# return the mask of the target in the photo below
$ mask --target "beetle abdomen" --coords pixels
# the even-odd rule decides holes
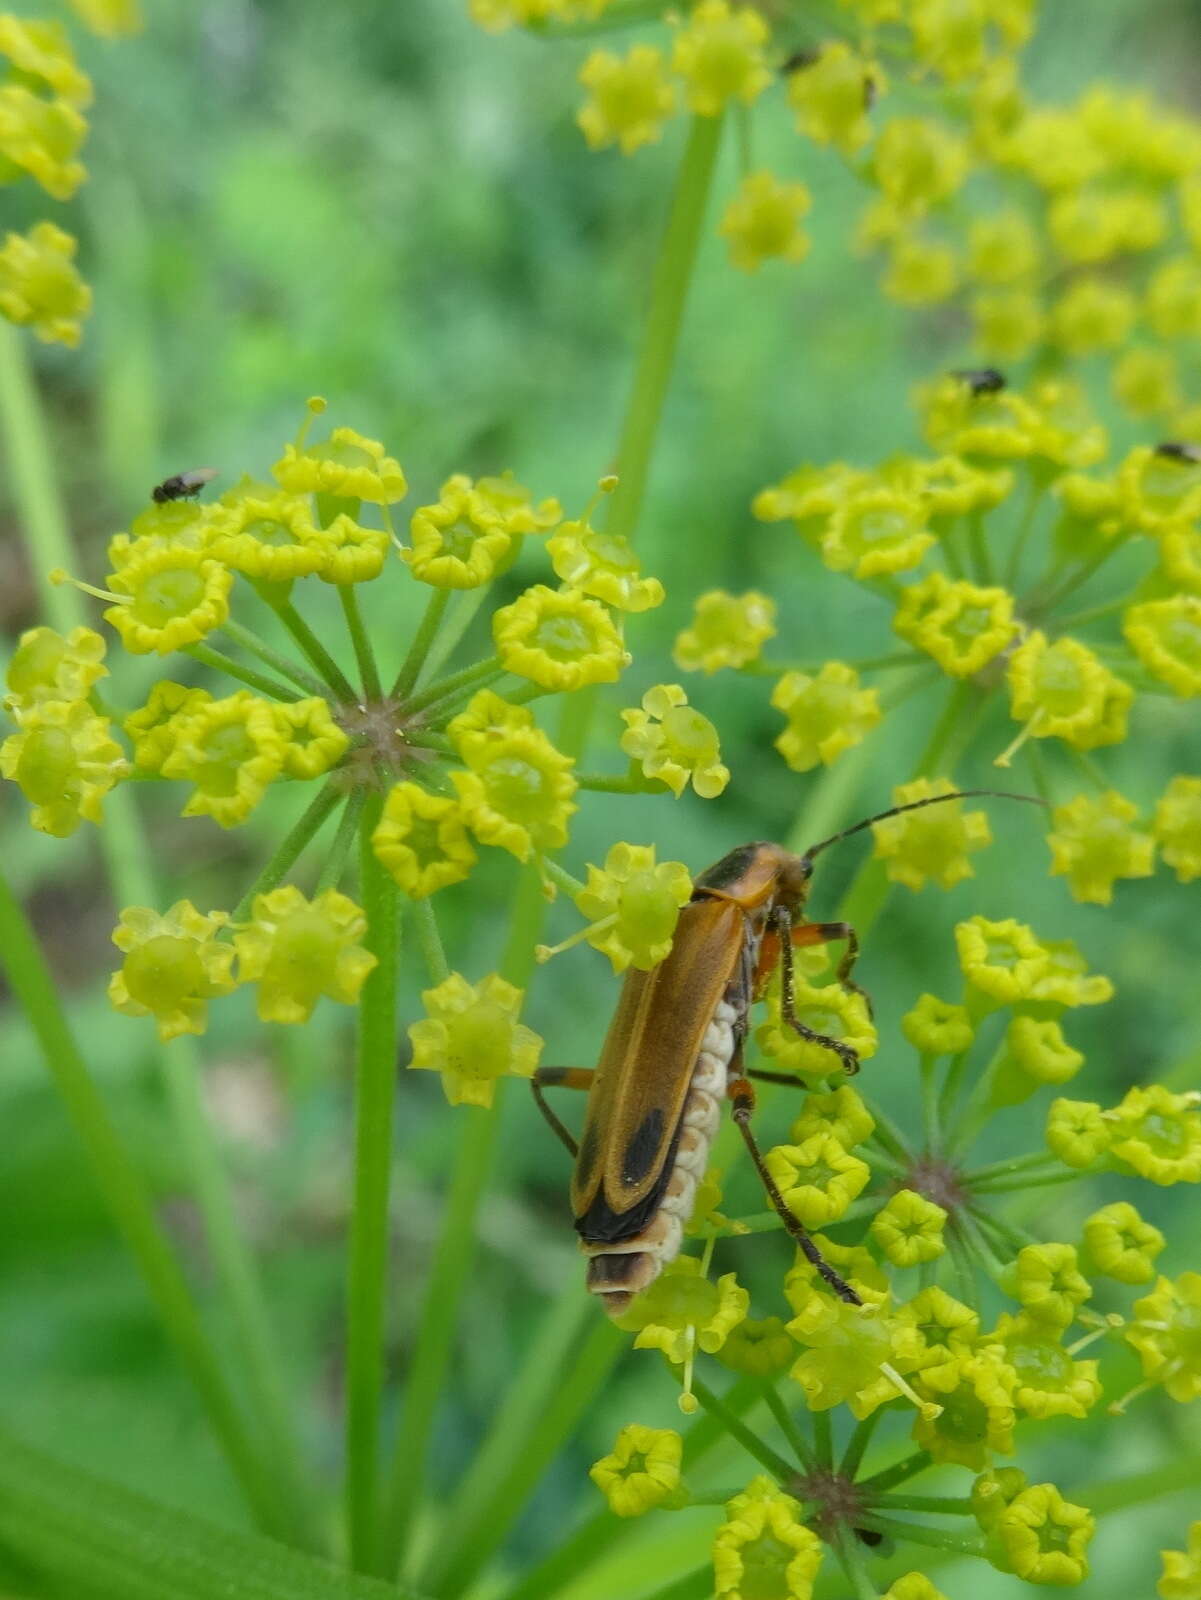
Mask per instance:
[[[609,1316],[620,1315],[635,1295],[656,1279],[664,1264],[678,1256],[685,1225],[693,1215],[697,1186],[705,1174],[712,1142],[718,1129],[735,1042],[736,1006],[727,998],[718,1003],[704,1035],[693,1071],[665,1181],[656,1194],[658,1204],[638,1231],[619,1241],[581,1239],[581,1247],[590,1257],[586,1287],[600,1296]]]

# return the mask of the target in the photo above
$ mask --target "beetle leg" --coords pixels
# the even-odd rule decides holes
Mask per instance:
[[[738,1074],[731,1077],[728,1092],[733,1104],[733,1118],[742,1136],[772,1206],[779,1216],[785,1228],[807,1259],[835,1294],[846,1303],[859,1306],[863,1303],[857,1293],[824,1258],[809,1233],[789,1209],[764,1161],[749,1124],[749,1119],[755,1103],[754,1089],[738,1063],[732,1063],[731,1071]]]
[[[531,1089],[536,1103],[546,1121],[574,1159],[578,1154],[578,1143],[548,1104],[542,1092],[545,1087],[562,1087],[583,1090],[590,1090],[595,1074],[595,1069],[573,1068],[537,1068],[531,1080]]]
[[[807,923],[792,927],[792,944],[794,948],[834,941],[845,940],[846,948],[836,970],[837,980],[843,988],[860,996],[864,1001],[869,1018],[873,1017],[872,1003],[867,991],[851,979],[851,974],[860,952],[858,935],[853,927],[844,921],[823,923]]]
[[[779,939],[781,976],[781,1017],[806,1041],[818,1044],[837,1055],[847,1075],[855,1075],[859,1070],[859,1059],[857,1053],[843,1042],[810,1029],[797,1018],[795,1011],[794,976],[792,953],[792,928],[791,917],[785,907],[778,905],[772,910],[771,921]]]

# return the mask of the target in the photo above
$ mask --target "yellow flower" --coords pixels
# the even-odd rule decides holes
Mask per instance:
[[[473,589],[489,582],[514,543],[503,518],[472,486],[467,478],[453,477],[441,487],[439,502],[419,508],[410,520],[411,548],[400,552],[416,578],[439,588]]]
[[[1037,272],[1041,263],[1042,247],[1037,234],[1026,214],[1013,207],[971,219],[968,233],[968,270],[971,277],[979,282],[995,286],[1009,286],[1023,283]]]
[[[1013,718],[1027,723],[1029,735],[1038,738],[1058,737],[1078,749],[1086,750],[1122,741],[1126,736],[1126,717],[1135,694],[1130,686],[1113,674],[1083,642],[1065,635],[1051,642],[1041,630],[1033,630],[1010,656],[1007,671]]]
[[[882,718],[876,688],[860,689],[857,671],[845,663],[834,661],[825,663],[816,676],[796,671],[785,673],[774,686],[771,699],[772,707],[785,713],[789,725],[774,743],[790,767],[797,772],[808,771],[820,762],[829,766],[841,753],[859,743]]]
[[[642,577],[640,562],[626,539],[597,531],[585,520],[564,523],[546,543],[555,573],[566,585],[622,611],[639,613],[660,605],[664,598],[663,584],[655,577]]]
[[[1031,403],[1009,389],[983,391],[952,373],[916,391],[925,437],[932,447],[942,453],[962,456],[972,464],[1027,458],[1032,453],[1038,417]]]
[[[301,779],[313,779],[325,773],[338,762],[349,746],[349,737],[334,720],[328,704],[322,697],[312,697],[274,707],[280,730],[285,738],[284,769],[290,777]]]
[[[447,724],[446,731],[462,761],[469,767],[477,767],[488,760],[491,752],[510,735],[535,728],[534,713],[526,706],[512,704],[491,689],[476,691],[466,707]]]
[[[577,787],[570,759],[558,752],[542,731],[533,726],[512,729],[496,739],[470,746],[470,770],[451,772],[466,822],[480,842],[505,849],[522,861],[528,861],[535,850],[552,852],[566,844],[568,819],[578,808],[572,799]]]
[[[782,1375],[790,1365],[795,1354],[795,1345],[782,1319],[776,1315],[761,1319],[748,1318],[732,1329],[718,1355],[722,1364],[736,1372],[761,1378],[773,1378]]]
[[[534,504],[531,491],[516,481],[511,470],[507,469],[499,475],[483,477],[475,481],[474,489],[503,519],[510,533],[514,535],[541,534],[557,524],[562,519],[562,508],[558,500],[551,497]]]
[[[1046,1142],[1052,1153],[1067,1166],[1080,1170],[1093,1166],[1108,1150],[1113,1131],[1099,1104],[1092,1102],[1078,1102],[1059,1097],[1050,1106],[1046,1130]]]
[[[790,1375],[802,1388],[809,1411],[826,1411],[844,1402],[859,1421],[901,1394],[895,1376],[914,1371],[920,1360],[920,1338],[912,1326],[890,1314],[882,1300],[856,1307],[828,1294],[812,1293],[787,1328],[795,1339],[808,1347],[793,1365]]]
[[[1052,810],[1053,827],[1047,838],[1052,852],[1051,875],[1066,875],[1074,898],[1083,902],[1108,905],[1112,900],[1115,879],[1146,877],[1153,873],[1154,837],[1132,827],[1138,814],[1137,807],[1111,789],[1098,797],[1083,794]]]
[[[749,106],[771,82],[764,49],[770,34],[763,16],[748,6],[732,8],[726,0],[699,0],[684,23],[678,23],[672,62],[673,70],[685,80],[687,104],[692,111],[705,116],[718,116],[732,99],[738,99]]]
[[[362,527],[346,513],[341,513],[322,529],[323,560],[316,573],[321,580],[336,586],[343,586],[374,580],[382,573],[388,554],[389,538],[385,530]]]
[[[769,171],[761,171],[744,177],[738,192],[725,208],[718,232],[728,240],[730,259],[735,268],[754,273],[766,259],[778,258],[797,263],[807,257],[811,241],[799,224],[812,206],[812,195],[805,184],[781,182]]]
[[[889,1300],[890,1284],[886,1274],[870,1251],[863,1245],[850,1246],[839,1244],[826,1235],[817,1233],[812,1238],[823,1258],[867,1304],[884,1307]],[[793,1265],[784,1276],[784,1294],[794,1312],[807,1319],[802,1326],[803,1342],[813,1344],[812,1323],[832,1308],[845,1307],[809,1260],[798,1251]],[[845,1325],[821,1323],[824,1343],[838,1345],[840,1334],[848,1331]],[[874,1382],[879,1373],[870,1354],[865,1360],[863,1382]],[[872,1329],[882,1325],[862,1322],[870,1344],[876,1343]],[[885,1328],[882,1344],[887,1348],[892,1334]],[[848,1393],[862,1386],[861,1382],[851,1381]],[[825,1400],[828,1405],[841,1403],[836,1397]]]
[[[214,937],[229,920],[226,912],[203,914],[186,898],[161,914],[147,907],[123,908],[112,942],[126,955],[121,969],[112,975],[107,989],[110,1001],[116,1010],[131,1017],[154,1016],[160,1040],[167,1042],[182,1034],[203,1034],[207,1024],[207,1001],[230,992],[237,986],[232,973],[235,947]]]
[[[1173,341],[1195,338],[1201,331],[1201,266],[1189,256],[1176,256],[1161,263],[1152,275],[1147,287],[1146,306],[1147,321],[1153,331],[1163,339]]]
[[[905,1038],[921,1053],[935,1056],[962,1053],[970,1047],[975,1035],[970,1016],[966,1007],[945,1002],[925,992],[913,1008],[901,1018],[901,1027]]]
[[[919,1448],[926,1449],[937,1463],[955,1463],[979,1470],[986,1466],[992,1452],[1010,1453],[1013,1447],[1015,1371],[1002,1357],[994,1344],[973,1353],[958,1354],[940,1365],[924,1368],[914,1381],[919,1393],[930,1396],[942,1409],[939,1415],[919,1414],[912,1434]]]
[[[591,149],[602,149],[618,142],[623,154],[629,155],[645,144],[659,141],[663,124],[676,108],[677,93],[667,78],[661,52],[655,47],[635,45],[624,58],[602,49],[592,52],[579,72],[579,80],[589,92],[589,99],[578,111],[576,119]]]
[[[1104,1115],[1111,1129],[1109,1152],[1114,1159],[1161,1187],[1180,1182],[1201,1183],[1201,1090],[1175,1094],[1162,1085],[1154,1084],[1129,1090],[1120,1104]]]
[[[206,552],[234,571],[272,582],[285,582],[314,573],[322,566],[327,553],[324,535],[314,524],[307,498],[279,492],[272,495],[240,495],[233,504],[223,504],[214,511],[207,525]]]
[[[409,898],[424,898],[443,887],[467,878],[478,859],[469,839],[460,801],[434,795],[411,781],[395,784],[386,797],[381,818],[372,836],[373,852]]]
[[[1071,1244],[1054,1242],[1023,1247],[1005,1270],[1003,1281],[1006,1290],[1016,1298],[1034,1320],[1060,1329],[1068,1327],[1074,1320],[1078,1309],[1091,1295],[1091,1287],[1078,1269],[1076,1249]]]
[[[692,897],[692,879],[685,864],[678,862],[656,862],[654,847],[617,842],[609,850],[603,870],[589,863],[587,886],[575,896],[575,904],[592,925],[587,934],[588,943],[609,957],[615,972],[621,973],[631,966],[647,972],[668,956],[680,910]]]
[[[1027,354],[1043,337],[1045,329],[1045,315],[1038,295],[1030,289],[1015,288],[980,292],[972,297],[970,305],[974,344],[983,355],[1005,361],[1018,360]]]
[[[1030,1583],[1064,1586],[1080,1583],[1088,1576],[1087,1548],[1096,1526],[1089,1510],[1065,1501],[1055,1485],[1045,1484],[1024,1488],[1001,1514],[990,1532],[989,1558],[993,1565]]]
[[[1098,351],[1118,349],[1129,336],[1137,316],[1136,300],[1129,290],[1101,279],[1084,277],[1076,280],[1051,306],[1049,316],[1050,340],[1069,356],[1084,356]]]
[[[685,691],[678,684],[655,685],[643,695],[641,709],[626,709],[620,714],[627,727],[619,742],[623,752],[639,763],[646,778],[663,782],[679,798],[690,780],[697,795],[710,799],[723,792],[730,779],[729,769],[721,764],[717,729],[699,711],[689,705]]]
[[[493,616],[493,637],[505,669],[534,682],[545,689],[570,691],[595,683],[615,681],[630,659],[607,608],[575,590],[555,591],[541,584],[527,589],[515,602],[496,611]]]
[[[1139,1353],[1145,1378],[1162,1385],[1167,1394],[1179,1403],[1187,1403],[1201,1396],[1201,1341],[1198,1337],[1198,1328],[1201,1323],[1201,1273],[1187,1271],[1174,1282],[1164,1276],[1158,1277],[1155,1292],[1134,1302],[1132,1319],[1123,1331],[1123,1337]]]
[[[922,1573],[912,1571],[897,1579],[883,1594],[882,1600],[947,1600],[946,1596]]]
[[[408,490],[405,476],[399,464],[385,453],[384,445],[347,427],[333,428],[328,439],[299,449],[292,443],[286,443],[283,456],[272,469],[275,478],[285,490],[295,494],[318,493],[345,500],[360,500],[375,504],[392,504],[402,499]]]
[[[1133,416],[1151,417],[1173,411],[1180,405],[1181,395],[1177,362],[1172,352],[1143,346],[1127,349],[1115,364],[1111,380],[1112,393]]]
[[[888,878],[917,892],[931,879],[946,890],[973,873],[967,853],[986,847],[993,839],[984,811],[963,811],[963,801],[949,802],[881,820],[871,826],[875,842],[874,857],[885,861]],[[895,806],[935,796],[955,793],[954,786],[946,779],[922,779],[894,788],[892,798]]]
[[[35,223],[27,234],[7,233],[0,251],[0,314],[15,324],[31,327],[36,337],[45,342],[58,342],[75,349],[82,336],[81,320],[89,314],[93,295],[73,264],[78,241],[50,221]],[[0,159],[3,154],[3,137],[0,133]]]
[[[42,21],[0,13],[0,57],[6,58],[11,65],[5,76],[43,93],[60,97],[68,103],[80,107],[87,107],[93,98],[90,79],[77,67],[71,47],[70,36],[61,22]]]
[[[913,0],[911,24],[917,58],[934,69],[949,84],[977,77],[987,63],[991,47],[998,45],[1016,49],[1026,42],[1033,27],[1033,7],[1028,0],[1019,0],[1015,3],[964,6],[955,0]]]
[[[716,1600],[810,1600],[823,1553],[818,1536],[802,1521],[802,1507],[795,1498],[780,1491],[768,1477],[760,1476],[727,1503],[725,1520],[715,1535],[712,1551]]]
[[[933,657],[945,673],[962,678],[972,676],[1008,647],[1017,631],[1011,593],[998,587],[983,587],[961,580],[951,581],[938,571],[904,589],[892,623],[895,632]]]
[[[1016,1105],[1027,1099],[1043,1084],[1064,1084],[1075,1076],[1084,1061],[1084,1055],[1067,1044],[1058,1023],[1052,1019],[1039,1020],[1026,1014],[1013,1017],[1007,1029],[991,1089],[992,1101],[994,1105]]]
[[[1063,192],[1051,202],[1047,214],[1048,230],[1060,256],[1072,263],[1101,263],[1121,253],[1147,251],[1162,242],[1168,224],[1162,201],[1156,195],[1136,188],[1098,190],[1085,188]]]
[[[921,307],[940,303],[950,298],[958,286],[958,265],[955,252],[949,245],[911,233],[896,239],[890,247],[888,269],[883,280],[883,290],[888,297],[904,306]]]
[[[935,120],[916,117],[895,117],[886,124],[877,141],[873,164],[875,178],[884,196],[899,214],[920,215],[932,206],[953,196],[963,183],[969,170],[970,160],[967,145],[945,125]]]
[[[961,968],[976,999],[989,1009],[1029,998],[1038,982],[1049,970],[1048,952],[1029,927],[1012,919],[994,922],[978,915],[956,925],[955,935]]]
[[[845,1069],[846,1052],[860,1059],[868,1059],[877,1051],[877,1033],[871,1022],[864,997],[835,983],[816,987],[798,976],[794,988],[796,1019],[813,1032],[836,1040],[845,1050],[837,1054],[828,1047],[803,1038],[782,1018],[778,985],[768,992],[769,1019],[756,1030],[756,1038],[763,1051],[775,1058],[775,1064],[806,1079],[807,1087],[821,1088],[828,1077]]]
[[[109,674],[102,662],[107,648],[102,636],[90,628],[77,626],[64,636],[46,625],[23,631],[6,671],[5,681],[11,693],[5,700],[5,707],[20,717],[21,712],[34,704],[52,700],[69,701],[86,699],[95,683]]]
[[[867,1164],[849,1153],[832,1134],[815,1133],[796,1145],[777,1145],[766,1152],[765,1163],[790,1211],[811,1231],[837,1221],[871,1180],[871,1171]]]
[[[165,544],[133,553],[109,579],[111,589],[129,600],[108,607],[102,615],[121,636],[125,648],[133,654],[165,654],[199,641],[228,620],[228,596],[233,583],[233,572],[195,548]]]
[[[1129,451],[1119,468],[1116,481],[1121,508],[1127,521],[1142,531],[1155,534],[1194,520],[1201,511],[1201,463],[1168,449],[1141,446]]]
[[[97,36],[108,39],[129,35],[139,32],[144,24],[137,0],[68,0],[71,8],[84,24]]]
[[[177,719],[187,715],[212,701],[213,697],[208,691],[198,688],[189,688],[164,678],[155,683],[145,705],[127,716],[123,724],[124,731],[134,744],[135,766],[145,773],[160,773],[165,760],[174,747],[178,725]]]
[[[87,174],[76,157],[87,130],[87,123],[77,108],[63,98],[45,99],[17,80],[0,83],[0,167],[9,181],[24,171],[55,199],[63,202],[71,198]]]
[[[0,774],[16,782],[31,805],[30,822],[35,829],[61,839],[72,835],[82,820],[101,823],[103,796],[129,773],[129,764],[112,734],[109,719],[94,712],[86,701],[47,700],[35,703],[22,712],[20,729],[0,744]]]
[[[943,1232],[948,1216],[947,1210],[912,1189],[902,1188],[894,1194],[872,1220],[869,1231],[889,1261],[897,1267],[907,1267],[933,1260],[945,1252]]]
[[[870,113],[875,100],[886,86],[880,67],[859,55],[850,45],[842,41],[823,42],[814,59],[803,61],[787,75],[787,93],[799,133],[823,145],[832,145],[846,155],[852,155],[868,142],[872,133]]]
[[[927,525],[927,509],[918,495],[889,487],[864,488],[841,499],[833,511],[820,544],[821,560],[833,571],[851,571],[857,580],[892,574],[915,567],[936,540]]]
[[[377,957],[359,943],[368,926],[364,913],[347,896],[328,888],[309,901],[296,886],[288,885],[254,897],[250,922],[235,932],[239,981],[258,983],[257,1011],[260,1021],[293,1024],[307,1022],[322,995],[347,1006],[357,1003],[364,982],[377,964]]]
[[[1143,1219],[1132,1204],[1122,1201],[1101,1207],[1084,1222],[1082,1233],[1084,1249],[1096,1272],[1126,1284],[1148,1283],[1154,1276],[1154,1261],[1166,1244],[1163,1232]]]
[[[1201,595],[1201,529],[1190,523],[1181,522],[1165,526],[1159,536],[1161,567],[1170,588],[1183,590],[1194,595]]]
[[[1149,601],[1129,607],[1124,616],[1123,631],[1132,649],[1153,676],[1166,683],[1181,697],[1201,695],[1201,595],[1181,594],[1163,600]]]
[[[472,986],[460,973],[452,973],[443,983],[422,993],[427,1016],[407,1029],[413,1049],[412,1068],[439,1071],[449,1104],[492,1105],[497,1079],[504,1075],[531,1078],[542,1050],[542,1038],[518,1021],[523,993],[493,973]]]
[[[763,644],[776,634],[774,601],[754,590],[737,597],[722,590],[712,590],[701,595],[696,602],[692,624],[677,636],[673,649],[673,660],[684,670],[700,670],[710,674],[724,667],[742,667],[759,658]]]
[[[640,1515],[670,1499],[679,1490],[681,1476],[682,1438],[672,1430],[651,1428],[640,1424],[628,1424],[618,1433],[612,1453],[594,1463],[588,1474],[604,1495],[611,1511],[622,1518]]]
[[[1010,495],[1014,482],[1014,473],[1009,469],[981,470],[954,456],[943,456],[930,461],[902,461],[902,469],[912,467],[914,483],[926,504],[932,523],[947,523],[967,513],[994,509]]]
[[[731,1272],[713,1282],[703,1275],[698,1258],[685,1256],[668,1263],[660,1274],[615,1321],[618,1327],[636,1333],[635,1348],[660,1349],[673,1364],[682,1365],[695,1347],[711,1355],[721,1348],[730,1332],[748,1315],[749,1295]]]
[[[875,1122],[858,1093],[851,1086],[843,1084],[829,1092],[810,1092],[805,1097],[802,1112],[790,1129],[790,1139],[793,1144],[800,1144],[813,1134],[825,1134],[833,1137],[848,1150],[868,1139],[875,1128]]]
[[[209,815],[224,828],[243,822],[284,767],[287,743],[279,726],[274,705],[243,690],[221,700],[209,700],[180,711],[173,719],[174,741],[161,766],[162,776],[189,780],[196,786],[181,815]]]
[[[1201,1600],[1201,1519],[1191,1524],[1188,1534],[1188,1551],[1160,1551],[1163,1567],[1162,1575],[1157,1585],[1157,1592],[1161,1600]]]
[[[1153,833],[1166,864],[1173,868],[1182,884],[1201,876],[1201,777],[1178,775],[1172,779],[1156,807],[1153,826]]]
[[[1034,417],[1031,433],[1031,451],[1036,460],[1036,470],[1046,472],[1039,459],[1054,468],[1084,468],[1101,461],[1108,451],[1108,434],[1092,413],[1085,392],[1079,384],[1061,379],[1045,379],[1033,384],[1028,397],[1034,409]]]
[[[1101,974],[1089,974],[1087,961],[1072,940],[1043,942],[1043,948],[1048,958],[1048,966],[1042,977],[1036,981],[1025,1004],[1028,1009],[1039,1014],[1058,1015],[1058,1008],[1102,1004],[1113,997],[1114,989],[1111,980]]]
[[[913,1329],[920,1340],[920,1366],[948,1363],[959,1355],[972,1353],[978,1342],[980,1318],[978,1313],[937,1286],[930,1286],[896,1309],[896,1320]]]
[[[1097,1375],[1099,1363],[1095,1360],[1075,1360],[1062,1343],[1063,1330],[1022,1312],[1016,1316],[1004,1314],[999,1318],[996,1330],[986,1337],[999,1343],[1018,1380],[1015,1398],[1016,1407],[1028,1416],[1038,1420],[1059,1416],[1085,1418],[1101,1397],[1102,1387]]]

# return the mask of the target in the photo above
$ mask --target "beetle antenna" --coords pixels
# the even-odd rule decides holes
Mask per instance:
[[[902,813],[935,804],[968,798],[983,797],[1005,798],[1046,807],[1047,802],[1038,797],[1005,791],[996,791],[984,789],[972,789],[928,797],[893,807],[862,820],[805,850],[802,859],[810,862],[821,852],[830,846],[873,825],[880,821]]]

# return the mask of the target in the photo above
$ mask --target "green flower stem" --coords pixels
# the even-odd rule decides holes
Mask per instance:
[[[871,1153],[869,1162],[890,1178],[898,1179],[907,1177],[910,1171],[910,1167],[896,1160],[890,1155],[886,1153],[877,1144]],[[883,1196],[875,1201],[877,1207],[884,1203]]]
[[[1083,1484],[1072,1495],[1098,1515],[1105,1515],[1174,1494],[1189,1493],[1192,1505],[1196,1504],[1197,1487],[1201,1485],[1201,1453],[1193,1452],[1187,1455],[1177,1456],[1164,1466],[1113,1481]]]
[[[467,688],[474,688],[486,680],[501,677],[505,670],[499,656],[493,655],[434,683],[421,693],[414,696],[408,701],[405,708],[406,714],[412,715],[436,706],[440,701],[451,699]],[[442,716],[440,707],[434,716]]]
[[[968,545],[974,577],[977,583],[987,586],[994,585],[995,577],[992,560],[985,533],[983,511],[978,509],[970,514],[968,521]]]
[[[997,1194],[1009,1192],[1024,1192],[1031,1188],[1049,1186],[1077,1181],[1087,1176],[1086,1172],[1074,1170],[1061,1171],[1044,1175],[1025,1175],[1010,1179],[995,1179],[973,1184],[973,1191],[978,1194]]]
[[[904,1482],[926,1470],[932,1463],[932,1459],[927,1451],[919,1450],[888,1468],[860,1482],[858,1486],[873,1497],[889,1490],[896,1484]]]
[[[840,1528],[834,1535],[833,1544],[835,1555],[852,1585],[855,1600],[879,1600],[880,1592],[871,1579],[857,1539]]]
[[[1019,579],[1023,555],[1035,527],[1037,514],[1046,485],[1032,475],[1028,482],[1026,499],[1005,570],[1004,587],[1013,592]]]
[[[251,913],[255,897],[278,886],[338,803],[344,792],[338,777],[331,777],[325,782],[231,913],[231,922],[244,922]]]
[[[772,1380],[764,1380],[762,1388],[763,1399],[801,1466],[808,1472],[814,1471],[818,1465],[817,1458],[809,1441],[800,1429]]]
[[[1011,1177],[1024,1172],[1028,1172],[1041,1166],[1053,1165],[1058,1169],[1061,1165],[1058,1158],[1045,1151],[1037,1151],[1026,1155],[997,1162],[966,1172],[963,1176],[965,1182],[973,1186],[982,1180]]]
[[[883,1413],[880,1407],[865,1418],[857,1422],[847,1446],[839,1467],[839,1472],[841,1476],[853,1482],[857,1476],[862,1460],[878,1422]]]
[[[694,116],[678,172],[668,223],[654,271],[648,319],[616,455],[617,486],[609,500],[607,531],[614,536],[631,538],[638,523],[667,389],[672,370],[688,291],[701,238],[722,131],[722,117]]]
[[[38,594],[40,610],[53,628],[64,634],[83,620],[79,594],[71,584],[52,585],[47,574],[56,568],[70,570],[74,557],[66,515],[58,490],[44,415],[26,349],[26,334],[0,317],[0,424],[5,442],[6,473],[30,554],[32,575]]]
[[[295,702],[301,698],[297,691],[275,682],[249,668],[243,666],[228,655],[200,643],[182,647],[182,653],[203,664],[232,677],[259,693],[275,700],[286,702]]]
[[[543,875],[572,898],[585,890],[585,884],[566,871],[552,858],[546,855],[540,855],[538,859]]]
[[[740,669],[745,675],[777,677],[787,672],[816,673],[830,660],[828,656],[782,661],[761,659],[747,664]],[[929,658],[911,647],[882,655],[865,658],[848,658],[846,664],[861,673],[904,666],[929,665]]]
[[[1075,631],[1082,627],[1125,610],[1131,603],[1131,594],[1127,592],[1116,598],[1075,613],[1056,618],[1056,630],[1062,632]]]
[[[363,942],[378,960],[364,984],[360,1002],[356,1066],[354,1202],[350,1231],[347,1318],[346,1502],[350,1560],[354,1569],[386,1575],[381,1558],[382,1543],[379,1446],[380,1408],[383,1387],[388,1253],[388,1213],[396,1069],[398,941],[398,889],[376,858],[369,842],[382,810],[382,797],[373,793],[365,803],[360,832],[360,897],[368,922]]]
[[[418,944],[431,984],[435,986],[445,981],[451,975],[431,900],[426,897],[412,901],[414,925]]]
[[[367,797],[367,790],[361,786],[356,786],[347,797],[334,839],[316,882],[315,894],[320,894],[326,890],[336,888],[341,879],[358,831],[360,817]]]
[[[136,1261],[168,1335],[196,1387],[224,1451],[261,1528],[287,1538],[296,1530],[281,1501],[279,1482],[256,1447],[205,1332],[182,1271],[159,1224],[141,1176],[119,1136],[94,1085],[61,1010],[54,984],[32,931],[6,880],[0,875],[0,956],[7,978],[36,1035],[47,1066],[86,1151],[95,1180],[125,1244]]]
[[[504,698],[512,705],[523,705],[528,704],[535,700],[560,691],[547,688],[531,681],[526,681],[520,687],[505,691]]]
[[[992,1231],[981,1226],[977,1218],[962,1207],[956,1217],[960,1231],[988,1276],[996,1281],[999,1270],[1005,1267],[1011,1258],[1011,1252],[1000,1242]]]
[[[768,1470],[779,1483],[787,1482],[795,1476],[795,1468],[748,1427],[702,1382],[694,1378],[693,1391],[701,1406],[713,1417],[720,1420],[728,1434],[740,1443],[746,1451]]]
[[[912,1164],[912,1154],[899,1128],[874,1101],[870,1102],[865,1098],[865,1103],[875,1123],[875,1127],[870,1138],[898,1162],[907,1167]]]
[[[601,18],[575,21],[537,20],[525,24],[526,30],[530,33],[549,40],[582,38],[610,32],[661,17],[669,8],[671,0],[613,0]]]
[[[1021,1249],[1028,1245],[1038,1243],[1036,1237],[1027,1230],[1018,1228],[995,1216],[985,1208],[969,1201],[966,1208],[983,1232],[992,1232],[998,1240],[1014,1255]]]
[[[290,601],[271,598],[264,592],[264,596],[321,679],[339,698],[348,703],[358,703],[360,697],[318,637]]]
[[[252,631],[230,617],[225,622],[219,631],[296,685],[307,696],[328,697],[328,687],[319,679],[314,677],[269,646]]]
[[[453,596],[453,602],[446,614],[444,623],[438,631],[413,686],[419,685],[423,677],[431,678],[437,675],[461,642],[490,593],[490,585],[483,585],[470,591],[460,591]]]
[[[924,1142],[927,1152],[939,1149],[939,1132],[936,1078],[938,1071],[938,1059],[930,1053],[922,1052],[920,1058],[920,1073]]]
[[[969,1052],[963,1051],[952,1057],[939,1095],[937,1111],[940,1123],[944,1128],[949,1124],[964,1076]]]
[[[965,1234],[956,1224],[956,1219],[952,1217],[945,1232],[945,1237],[954,1280],[956,1296],[969,1307],[978,1303],[978,1293],[976,1281],[976,1254]]]
[[[956,680],[951,686],[943,709],[931,732],[927,743],[911,775],[911,779],[944,775],[938,769],[945,765],[948,769],[954,764],[943,760],[954,736],[961,734],[974,695],[984,699],[968,680]]]
[[[577,775],[577,783],[581,789],[598,792],[621,794],[638,794],[666,792],[666,786],[657,783],[651,784],[644,778],[628,773],[618,777],[595,774]]]
[[[424,613],[393,685],[392,694],[393,699],[401,699],[409,695],[417,681],[429,655],[431,646],[445,615],[452,593],[449,589],[434,588],[431,593]]]
[[[864,1525],[870,1529],[893,1536],[899,1542],[907,1541],[978,1558],[984,1555],[983,1536],[958,1534],[872,1512],[863,1515]]]
[[[709,1562],[680,1578],[669,1582],[643,1598],[645,1600],[708,1600],[713,1591],[713,1569]]]
[[[970,1516],[974,1514],[972,1503],[967,1497],[953,1497],[884,1494],[873,1496],[873,1505],[881,1507],[885,1511],[908,1511]]]
[[[819,1464],[823,1467],[833,1469],[834,1459],[831,1415],[829,1409],[812,1412],[812,1421],[815,1451]]]
[[[358,600],[357,590],[353,584],[337,585],[340,600],[352,642],[365,696],[369,700],[378,700],[381,694],[381,683],[370,638],[365,628]]]
[[[1123,547],[1123,541],[1115,538],[1103,549],[1081,565],[1057,586],[1044,596],[1035,598],[1027,607],[1027,615],[1042,617],[1051,611],[1070,594],[1089,581],[1106,562]]]

